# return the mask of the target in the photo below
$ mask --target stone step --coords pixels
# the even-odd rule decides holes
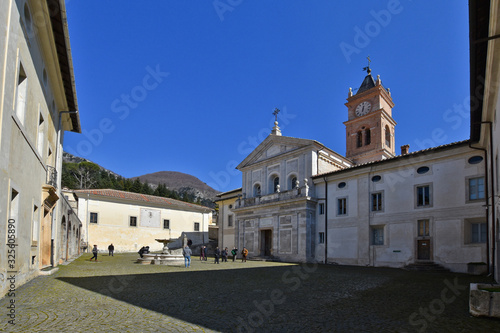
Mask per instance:
[[[449,269],[446,268],[441,265],[438,264],[433,262],[414,262],[416,263],[412,263],[405,266],[404,269],[408,270],[419,271],[428,271],[445,272],[449,272]]]

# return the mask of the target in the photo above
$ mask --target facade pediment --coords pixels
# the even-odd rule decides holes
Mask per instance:
[[[292,151],[315,145],[315,141],[311,140],[279,136],[269,135],[262,143],[257,146],[255,150],[242,161],[236,168],[240,170],[253,164],[261,162]]]

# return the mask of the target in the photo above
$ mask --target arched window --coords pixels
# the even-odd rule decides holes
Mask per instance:
[[[295,188],[296,187],[297,177],[295,175],[291,175],[289,178],[289,187],[287,187],[291,190]]]
[[[253,196],[256,197],[261,196],[261,188],[260,183],[259,185],[258,183],[254,185],[253,192]]]
[[[386,125],[385,128],[385,143],[387,147],[391,147],[391,135],[390,131],[389,126]]]
[[[360,147],[362,147],[362,133],[363,132],[359,131],[357,133],[357,145],[358,149]]]
[[[370,129],[366,129],[365,132],[365,145],[370,145],[371,143],[371,133]]]
[[[277,192],[279,183],[279,177],[275,177],[273,181],[274,192]]]

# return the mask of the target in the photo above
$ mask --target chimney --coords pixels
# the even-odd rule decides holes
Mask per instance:
[[[409,153],[409,144],[401,146],[401,155],[405,155]]]

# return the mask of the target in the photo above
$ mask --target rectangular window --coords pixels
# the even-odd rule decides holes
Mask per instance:
[[[196,222],[194,224],[194,231],[200,231],[200,223]]]
[[[163,228],[166,229],[170,229],[170,220],[166,219],[164,219],[163,222]]]
[[[378,193],[373,193],[371,197],[372,201],[371,210],[374,211],[381,211],[382,209],[382,193],[380,192]]]
[[[429,228],[429,220],[427,219],[425,220],[419,220],[418,223],[418,236],[422,237],[424,236],[428,236],[430,235]]]
[[[37,141],[37,145],[38,153],[42,156],[43,156],[44,140],[44,119],[42,113],[40,113],[39,116],[38,136]]]
[[[20,121],[22,125],[24,125],[27,100],[27,82],[28,82],[26,73],[22,64],[19,64],[19,70],[17,86],[16,97],[16,116]]]
[[[416,187],[417,191],[417,206],[421,207],[428,206],[431,204],[430,190],[430,186],[428,185],[424,185],[426,186],[418,186]]]
[[[90,223],[94,223],[97,224],[98,222],[98,213],[92,212],[90,214]]]
[[[18,235],[18,231],[17,230],[19,225],[18,221],[19,213],[19,201],[20,196],[19,192],[12,188],[11,189],[11,195],[10,208],[8,221],[7,228],[8,226],[7,232],[9,239],[13,236],[10,235],[14,234],[14,238],[17,239]]]
[[[137,225],[137,217],[135,216],[130,216],[129,221],[129,225],[133,227],[136,227]]]
[[[377,227],[371,229],[372,233],[372,245],[384,245],[384,231],[383,227]]]
[[[325,242],[325,233],[323,232],[319,232],[319,244],[324,244]]]
[[[233,215],[229,215],[228,218],[228,227],[232,227],[233,225]]]
[[[474,243],[485,243],[486,241],[486,223],[471,223],[471,242]]]
[[[33,214],[32,221],[33,219],[32,233],[32,244],[36,243],[38,240],[38,231],[39,225],[38,221],[39,217],[38,207],[35,205],[34,205],[33,210]]]
[[[338,201],[338,208],[337,215],[346,215],[347,213],[347,199],[345,198],[339,198]]]
[[[324,213],[324,203],[320,203],[319,206],[319,215],[324,215],[325,211]]]
[[[483,199],[485,198],[484,183],[484,177],[479,177],[477,178],[473,178],[469,179],[469,200],[478,200]]]

